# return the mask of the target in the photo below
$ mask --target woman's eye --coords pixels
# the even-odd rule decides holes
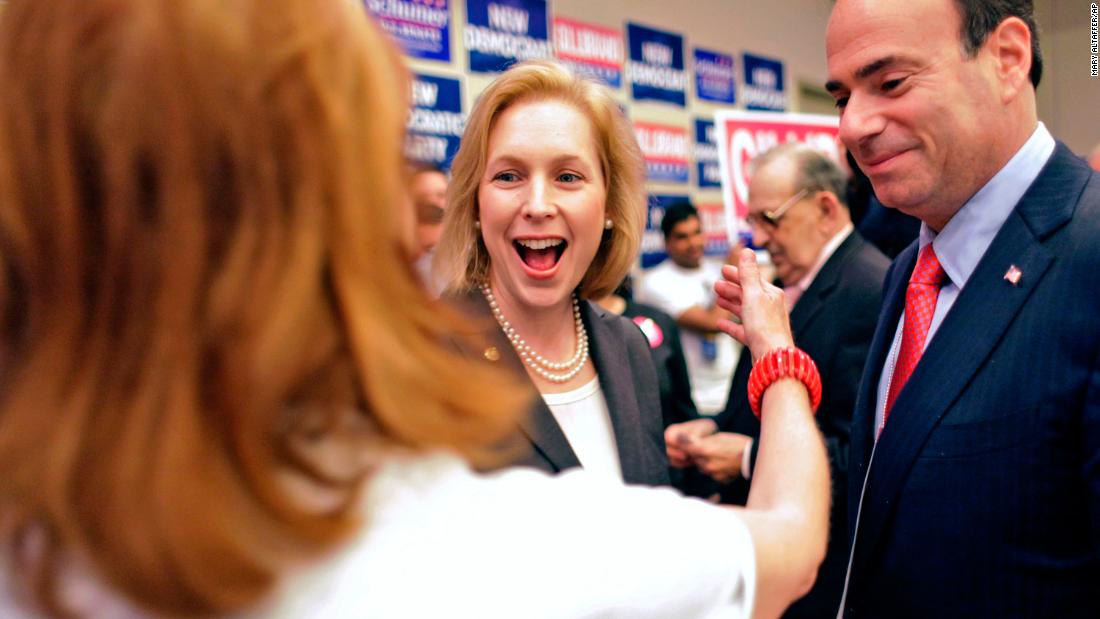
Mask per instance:
[[[562,182],[569,183],[577,182],[582,180],[580,175],[570,172],[566,172],[559,175],[558,179]]]
[[[494,181],[499,181],[508,183],[517,181],[519,177],[516,173],[508,171],[497,173],[493,178]]]

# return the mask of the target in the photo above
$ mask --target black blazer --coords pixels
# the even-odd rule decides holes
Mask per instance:
[[[855,539],[844,609],[845,617],[1100,617],[1100,318],[1100,177],[1061,144],[1004,224],[956,300],[895,403],[876,447],[873,426],[878,381],[903,308],[907,281],[916,261],[916,243],[900,255],[889,272],[884,301],[853,418],[848,524]],[[1013,264],[1023,273],[1015,285],[1004,276]]]
[[[785,617],[834,617],[840,602],[847,560],[846,525],[850,424],[860,380],[874,331],[881,300],[882,288],[890,260],[853,230],[828,259],[792,309],[790,318],[794,340],[817,364],[822,377],[823,393],[816,419],[826,442],[831,471],[833,496],[829,547],[814,588],[786,612]],[[740,433],[759,438],[761,424],[752,413],[747,400],[747,384],[751,366],[751,355],[742,353],[733,379],[726,409],[715,418],[720,430]],[[740,479],[722,490],[723,502],[745,504],[749,483]],[[759,444],[757,440],[753,447],[753,463]]]
[[[590,353],[610,415],[625,483],[631,484],[669,485],[668,463],[664,445],[661,404],[656,373],[646,338],[632,321],[609,312],[589,301],[581,301],[580,306],[582,319],[588,332]],[[530,448],[509,464],[531,466],[553,473],[581,466],[566,437],[542,398],[535,396],[528,414],[521,420],[519,429]],[[503,363],[528,380],[528,376],[520,359],[492,316],[488,304],[479,292],[474,291],[457,299],[459,305],[483,327],[487,343],[499,351],[499,363]],[[483,350],[468,352],[484,361]]]

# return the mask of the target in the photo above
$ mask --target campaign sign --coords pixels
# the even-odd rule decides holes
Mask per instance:
[[[704,236],[704,254],[708,256],[726,257],[729,252],[731,235],[728,231],[724,208],[721,203],[706,203],[697,205],[701,226]]]
[[[448,0],[365,0],[366,9],[375,20],[401,47],[408,56],[450,62],[450,44],[449,33],[450,15]]]
[[[685,103],[685,95],[687,80],[684,63],[683,36],[668,32],[654,29],[628,22],[629,57],[628,76],[632,86],[632,93],[635,100],[649,99],[668,102],[683,107]]]
[[[727,104],[735,104],[735,77],[733,56],[698,48],[694,48],[694,67],[696,90],[696,96],[701,100],[707,100]]]
[[[722,191],[728,228],[732,237],[735,233],[746,229],[743,223],[747,210],[748,188],[748,165],[755,156],[781,143],[798,142],[804,143],[820,151],[835,161],[839,157],[836,139],[838,131],[838,118],[834,116],[722,110],[716,114],[717,146],[720,164]]]
[[[751,54],[747,52],[743,54],[744,86],[742,90],[742,98],[748,110],[784,111],[787,106],[785,87],[783,62],[777,60]]]
[[[689,157],[687,132],[681,127],[649,123],[635,122],[634,126],[635,134],[645,160],[648,180],[659,182],[688,183]]]
[[[461,85],[458,79],[419,74],[415,74],[411,87],[412,108],[407,122],[405,148],[406,157],[411,160],[434,164],[445,170],[449,169],[452,160],[458,149],[466,119],[462,112]]]
[[[553,40],[556,57],[576,72],[614,88],[621,87],[621,75],[624,58],[624,50],[622,34],[616,30],[559,17],[554,19],[554,35]]]
[[[702,188],[721,187],[721,175],[715,136],[715,126],[713,121],[701,119],[695,119],[695,136],[694,151],[697,174],[697,187]]]
[[[463,35],[465,47],[469,50],[469,69],[475,72],[500,72],[519,61],[552,57],[553,53],[548,34],[547,0],[467,0],[467,22]]]
[[[649,194],[647,202],[647,218],[641,244],[641,267],[645,269],[655,266],[664,260],[667,256],[661,224],[666,209],[673,204],[680,202],[690,202],[687,195],[663,195]]]

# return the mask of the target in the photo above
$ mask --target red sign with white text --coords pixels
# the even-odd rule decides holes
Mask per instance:
[[[689,157],[689,144],[687,130],[682,127],[650,123],[636,122],[634,126],[635,134],[644,157],[647,168],[648,180],[659,182],[686,183],[688,179]]]
[[[723,198],[727,223],[731,238],[744,228],[744,218],[747,212],[748,186],[749,180],[748,165],[753,158],[774,146],[790,142],[802,142],[822,152],[834,160],[838,160],[840,151],[837,144],[838,120],[836,116],[736,111],[718,111],[715,120]]]
[[[556,17],[553,26],[555,55],[576,71],[600,81],[613,88],[620,88],[622,68],[625,56],[623,38],[621,31],[564,18]]]

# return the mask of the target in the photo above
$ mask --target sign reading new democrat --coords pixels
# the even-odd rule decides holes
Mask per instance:
[[[694,152],[697,171],[697,187],[702,188],[712,188],[721,186],[721,175],[717,149],[715,139],[715,125],[713,121],[698,118],[694,120],[695,132]]]
[[[413,104],[406,127],[405,155],[411,160],[433,164],[445,170],[449,169],[452,160],[458,149],[465,125],[465,117],[462,112],[461,85],[459,79],[419,74],[414,74],[411,97]]]
[[[654,100],[667,102],[681,107],[685,106],[687,77],[685,73],[683,35],[654,29],[634,23],[627,23],[629,50],[628,76],[632,86],[632,95],[635,100]]]
[[[476,72],[499,72],[520,61],[532,59],[553,57],[553,51],[549,39],[547,0],[467,0],[467,22],[463,35],[464,43],[469,53],[469,70]]]
[[[725,104],[735,104],[735,75],[732,55],[724,54],[699,48],[694,48],[695,95],[701,100],[707,100]]]
[[[791,142],[802,142],[818,150],[835,161],[838,157],[838,149],[836,141],[838,130],[838,118],[834,116],[722,110],[715,117],[723,199],[728,229],[731,239],[740,231],[746,229],[743,222],[747,211],[748,185],[748,164],[758,155],[776,145]]]
[[[785,91],[784,70],[783,62],[781,61],[745,52],[743,56],[743,73],[745,82],[742,92],[742,99],[747,109],[752,110],[775,111],[786,111],[787,103]]]
[[[449,36],[450,14],[448,0],[366,0],[365,4],[368,11],[376,21],[401,47],[408,56],[446,62],[450,62],[450,40]]]
[[[578,73],[587,76],[612,88],[619,88],[621,84],[621,75],[624,58],[624,50],[622,34],[616,30],[560,17],[555,17],[554,22],[554,47],[557,58]]]
[[[647,171],[647,180],[654,182],[687,183],[689,172],[689,155],[687,131],[681,127],[653,123],[635,122],[634,127],[636,137],[643,154]]]

